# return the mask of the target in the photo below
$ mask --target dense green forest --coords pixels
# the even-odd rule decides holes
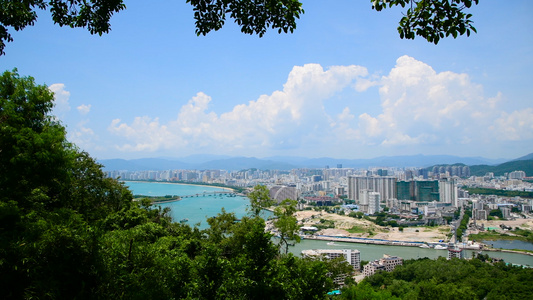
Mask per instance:
[[[531,299],[532,295],[531,288],[533,281],[533,269],[506,265],[504,262],[491,262],[487,255],[480,255],[476,258],[471,260],[463,260],[457,259],[447,260],[441,257],[436,260],[427,259],[409,260],[404,261],[404,265],[396,267],[393,272],[381,272],[366,278],[359,284],[346,287],[336,299],[447,299],[454,300],[463,299],[467,300],[478,299]]]
[[[168,210],[152,206],[150,200],[133,201],[132,193],[120,182],[105,177],[100,165],[86,153],[67,141],[65,128],[50,114],[53,104],[53,93],[44,85],[36,85],[32,77],[21,77],[15,71],[2,73],[0,79],[0,299],[326,299],[328,291],[335,288],[332,278],[348,272],[351,267],[339,260],[315,260],[300,258],[286,253],[287,241],[295,238],[294,202],[284,202],[275,210],[282,243],[275,244],[270,233],[265,232],[265,222],[259,215],[260,208],[271,204],[266,189],[259,187],[250,195],[250,213],[238,222],[235,215],[224,211],[208,220],[209,228],[204,230],[171,221]],[[439,260],[409,261],[392,273],[377,274],[358,285],[349,285],[342,297],[349,299],[377,299],[391,296],[412,299],[482,299],[523,298],[533,279],[531,271],[506,266],[501,264],[492,265],[479,261]]]

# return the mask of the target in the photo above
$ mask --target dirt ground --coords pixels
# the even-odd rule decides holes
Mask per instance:
[[[407,241],[437,242],[441,240],[447,241],[447,235],[450,230],[448,226],[430,227],[406,227],[401,233],[398,228],[385,227],[379,226],[367,220],[338,215],[339,214],[330,214],[325,212],[309,211],[299,211],[296,215],[302,226],[314,226],[321,224],[319,219],[332,220],[335,224],[335,228],[324,229],[318,232],[319,234],[337,236],[371,237],[371,238],[392,240]],[[355,225],[357,228],[356,233],[351,233],[346,230],[353,228]]]
[[[513,229],[515,229],[515,227],[520,227],[518,228],[529,230],[533,230],[533,219],[518,219],[514,220],[501,220],[481,221],[477,221],[477,224],[484,224],[485,228],[490,227],[498,227],[498,229],[501,224],[503,224],[512,228]]]

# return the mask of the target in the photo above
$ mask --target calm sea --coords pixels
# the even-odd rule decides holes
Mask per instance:
[[[249,202],[248,198],[236,196],[232,197],[225,195],[207,195],[211,192],[223,192],[223,188],[169,183],[143,182],[125,182],[136,195],[158,196],[173,195],[182,196],[194,195],[194,197],[184,198],[179,201],[161,204],[162,207],[170,207],[173,220],[178,221],[188,219],[188,224],[192,226],[196,225],[201,229],[205,229],[208,225],[205,219],[217,215],[224,207],[227,212],[234,212],[239,219],[246,214],[246,209]],[[288,249],[296,255],[300,255],[302,250],[307,249],[358,249],[361,253],[361,259],[369,261],[381,258],[385,254],[395,255],[407,259],[413,259],[426,257],[431,258],[436,258],[440,256],[447,257],[447,251],[414,247],[407,247],[350,243],[337,242],[333,245],[328,245],[326,241],[310,240],[302,240],[302,242]],[[483,252],[492,257],[501,258],[510,263],[533,266],[533,256],[512,253],[492,252]],[[472,257],[473,251],[467,251],[466,257]]]

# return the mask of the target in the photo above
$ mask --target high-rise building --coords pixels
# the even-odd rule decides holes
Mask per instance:
[[[512,171],[514,172],[510,172],[508,176],[510,180],[511,179],[524,179],[522,178],[526,177],[526,173],[523,171]]]
[[[380,176],[387,176],[388,174],[388,170],[384,169],[378,169],[377,171],[377,175]]]
[[[411,170],[405,170],[404,172],[404,176],[405,180],[412,180],[414,176],[414,172]]]
[[[381,209],[380,208],[380,194],[377,192],[369,192],[368,195],[368,214],[370,214],[379,213]]]
[[[311,177],[311,181],[314,182],[318,182],[322,180],[322,176],[320,175],[312,175]]]
[[[415,194],[414,190],[415,186],[414,181],[398,181],[397,184],[397,199],[402,200],[414,200],[414,196]]]
[[[396,198],[396,177],[388,176],[379,177],[357,176],[348,176],[348,199],[359,201],[360,190],[369,190],[374,192],[378,192],[381,196],[381,199],[385,201],[391,199]]]
[[[438,187],[440,201],[444,203],[450,203],[454,207],[458,207],[458,191],[457,187],[456,180],[452,178],[446,178],[448,179],[443,179],[439,180]]]
[[[396,183],[397,191],[397,200],[410,200],[420,202],[427,202],[438,201],[440,200],[439,191],[439,182],[435,180],[433,181],[400,181]]]
[[[360,210],[364,212],[369,214],[373,214],[379,212],[380,212],[380,202],[381,198],[379,193],[368,190],[364,189],[366,190],[360,190],[359,197],[359,206]]]

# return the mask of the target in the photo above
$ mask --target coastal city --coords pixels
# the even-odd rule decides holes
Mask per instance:
[[[499,234],[514,235],[513,230],[531,230],[533,226],[533,199],[517,196],[481,194],[469,193],[476,189],[533,192],[533,185],[524,171],[516,170],[499,177],[490,172],[482,176],[471,176],[469,166],[436,166],[429,168],[370,168],[366,169],[346,168],[339,164],[335,167],[293,169],[289,171],[248,169],[234,172],[222,170],[108,171],[108,177],[129,181],[170,182],[234,187],[238,194],[245,195],[259,185],[268,187],[270,198],[279,203],[286,199],[297,200],[296,218],[300,227],[299,235],[304,239],[327,241],[330,246],[348,242],[353,243],[415,247],[448,251],[441,254],[448,258],[467,258],[466,250],[477,252],[484,251],[499,251],[531,254],[526,252],[493,248],[492,244],[475,239],[476,235],[485,232]],[[354,249],[308,249],[301,251],[303,256],[325,255],[330,258],[343,257],[353,266],[359,280],[380,270],[390,271],[404,260],[400,257],[386,254],[383,258],[361,265],[360,252]],[[278,232],[272,220],[268,220],[266,230],[276,236]]]
[[[285,0],[218,0],[144,1],[108,0],[1,0],[0,8],[0,299],[260,299],[318,300],[407,299],[456,300],[533,299],[533,15],[533,1],[427,0],[317,1]]]

